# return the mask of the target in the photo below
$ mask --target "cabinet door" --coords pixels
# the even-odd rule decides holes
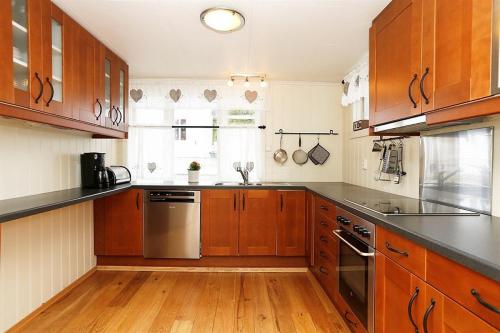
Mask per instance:
[[[277,256],[305,256],[305,251],[306,234],[305,217],[305,191],[278,191],[278,200],[277,229]]]
[[[75,41],[75,50],[74,59],[76,59],[75,64],[75,69],[73,73],[75,81],[74,88],[75,86],[74,98],[75,100],[73,114],[73,118],[91,123],[95,123],[96,116],[94,106],[95,106],[94,95],[94,81],[95,69],[94,65],[95,55],[95,39],[83,27],[79,26],[77,28],[77,37]]]
[[[277,211],[276,198],[276,191],[266,190],[242,190],[240,193],[240,213],[239,236],[239,255],[276,255],[276,215]]]
[[[105,126],[106,122],[105,121],[107,112],[105,100],[105,79],[106,81],[105,72],[105,46],[96,39],[95,42],[95,54],[94,64],[95,68],[94,83],[94,103],[95,123],[101,126]]]
[[[202,243],[202,256],[234,256],[238,255],[239,207],[239,190],[204,190],[202,193],[202,209],[201,213],[202,219],[201,239]]]
[[[315,219],[314,217],[315,209],[314,196],[311,192],[307,192],[306,195],[306,246],[306,258],[309,264],[312,268],[314,265],[314,223]]]
[[[421,0],[397,0],[391,2],[385,10],[377,17],[370,32],[370,62],[371,66],[370,89],[370,125],[374,125],[410,117],[421,113],[420,95],[418,86],[421,69],[421,39],[422,17],[422,5]]]
[[[455,1],[423,0],[424,5],[423,26],[423,57],[422,76],[423,80],[422,89],[428,100],[422,102],[424,112],[465,102],[474,99],[490,95],[491,33],[492,1],[483,1],[463,0]]]
[[[422,322],[423,332],[434,333],[458,332],[463,333],[490,333],[499,332],[494,328],[481,319],[470,312],[429,285],[426,286],[426,300],[425,304],[426,308]]]
[[[425,282],[420,279],[378,251],[376,257],[376,274],[375,303],[376,333],[383,333],[415,332],[417,328],[421,332],[421,326],[425,305]],[[409,309],[411,309],[411,318],[410,316]]]
[[[116,75],[117,79],[116,96],[115,100],[117,101],[116,111],[118,112],[118,119],[115,123],[118,130],[127,131],[128,117],[128,67],[126,63],[119,58],[115,57],[116,64],[115,66],[117,69]]]
[[[62,11],[49,0],[43,0],[43,15],[42,19],[43,43],[43,70],[44,94],[42,97],[44,111],[56,114],[63,115],[64,89],[64,80],[66,80],[69,73],[67,72],[68,68],[64,68],[63,64],[66,56],[67,46],[63,37],[64,23],[64,15]]]
[[[42,0],[13,0],[11,1],[2,1],[0,5],[1,14],[0,23],[1,48],[0,55],[0,63],[2,70],[0,77],[0,100],[39,110],[43,110],[42,96],[43,92],[42,35]]]
[[[94,213],[95,255],[101,255],[130,256],[138,256],[143,254],[143,190],[131,190],[115,195],[94,201]]]

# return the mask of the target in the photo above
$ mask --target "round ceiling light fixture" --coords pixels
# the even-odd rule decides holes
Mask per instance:
[[[226,8],[218,7],[215,7],[204,10],[200,15],[200,19],[203,25],[214,31],[218,32],[227,33],[236,31],[241,29],[245,24],[245,20],[244,16],[240,13],[234,10]]]

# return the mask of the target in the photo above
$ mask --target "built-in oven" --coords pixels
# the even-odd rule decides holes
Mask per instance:
[[[339,247],[338,270],[339,274],[338,285],[339,294],[349,307],[352,313],[347,312],[343,314],[346,321],[354,323],[353,318],[349,318],[350,314],[356,316],[358,322],[362,324],[369,333],[374,333],[374,296],[375,252],[374,247],[375,229],[373,224],[349,213],[339,208],[337,217],[338,228],[333,231],[334,235],[339,238]]]

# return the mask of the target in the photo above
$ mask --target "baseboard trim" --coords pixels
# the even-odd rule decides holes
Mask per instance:
[[[37,308],[32,312],[20,321],[6,331],[10,333],[19,331],[37,316],[61,299],[81,284],[97,271],[97,266],[95,266],[86,273],[70,284],[48,300]]]
[[[293,267],[289,268],[281,267],[258,267],[254,268],[248,267],[243,268],[233,267],[169,267],[147,266],[97,266],[97,271],[136,271],[181,272],[247,272],[270,273],[305,273],[310,270],[306,267]]]

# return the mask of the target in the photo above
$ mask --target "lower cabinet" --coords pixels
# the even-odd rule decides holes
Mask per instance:
[[[262,255],[279,256],[305,256],[305,191],[248,190],[235,190],[215,189],[202,191],[202,228],[201,232],[202,248],[202,256],[258,256]]]
[[[94,200],[94,250],[96,255],[123,256],[139,256],[143,255],[143,190],[130,190],[125,192],[101,199]]]
[[[474,333],[489,333],[498,332],[496,329],[468,310],[446,296],[380,252],[377,252],[376,263],[376,280],[375,303],[376,333],[385,333],[414,332],[439,333],[451,332]]]
[[[202,256],[234,256],[238,255],[239,218],[240,196],[240,190],[204,190],[201,195],[202,201],[201,232]]]
[[[277,216],[277,256],[302,256],[306,255],[306,215],[306,199],[304,191],[277,191],[279,206]]]
[[[276,191],[268,190],[240,190],[240,212],[239,235],[239,255],[276,255],[276,226],[277,214]]]

